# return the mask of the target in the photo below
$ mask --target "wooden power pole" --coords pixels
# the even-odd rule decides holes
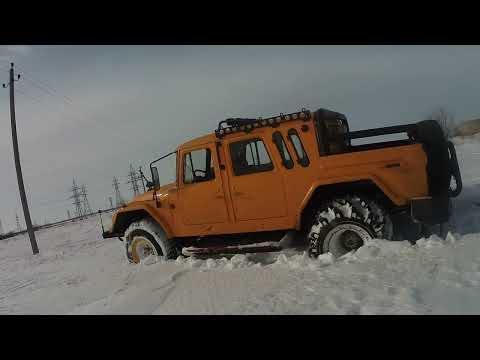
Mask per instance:
[[[14,79],[14,64],[11,63],[9,82],[8,86],[10,87],[10,108],[11,120],[12,136],[14,155],[16,171],[20,195],[24,214],[24,217],[33,253],[34,254],[38,254],[39,252],[31,219],[26,196],[25,191],[22,172],[20,162],[17,135],[15,113],[14,90],[14,82],[19,80],[20,76],[19,74],[17,80]],[[3,85],[4,89],[6,87],[4,83]]]

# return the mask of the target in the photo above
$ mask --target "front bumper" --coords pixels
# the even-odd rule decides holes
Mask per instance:
[[[122,239],[123,234],[118,233],[114,233],[110,231],[106,230],[108,231],[103,231],[102,234],[103,239],[116,238],[118,238],[119,241],[123,241],[123,237]]]
[[[451,198],[456,197],[461,193],[463,185],[454,144],[450,141],[448,141],[449,162],[448,166],[450,179],[449,187],[445,194],[411,199],[411,217],[414,222],[430,225],[442,224],[448,221],[452,212],[452,203]],[[452,177],[455,181],[455,186],[452,190],[451,183]]]
[[[122,241],[121,236],[121,234],[115,233],[112,232],[107,230],[108,231],[102,231],[102,235],[103,239],[113,238],[117,237],[118,238]]]

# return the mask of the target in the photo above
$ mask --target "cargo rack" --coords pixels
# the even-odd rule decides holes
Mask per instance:
[[[312,115],[310,110],[302,109],[301,111],[288,114],[279,113],[280,115],[268,118],[230,118],[220,121],[218,127],[215,131],[216,138],[221,138],[226,135],[239,132],[245,132],[247,133],[255,129],[265,127],[277,127],[280,123],[302,119],[302,120],[306,121],[310,120]]]

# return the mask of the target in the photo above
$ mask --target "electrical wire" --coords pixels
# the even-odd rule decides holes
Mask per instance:
[[[41,104],[42,104],[42,102],[39,98],[35,97],[32,96],[17,88],[16,87],[15,92],[20,94],[24,96],[29,99]]]
[[[38,88],[51,95],[52,96],[61,96],[63,101],[69,105],[73,105],[73,100],[70,98],[62,94],[60,94],[58,90],[52,85],[47,84],[45,81],[39,79],[34,77],[30,72],[25,70],[23,67],[19,66],[20,71],[23,73],[23,77],[33,85]]]

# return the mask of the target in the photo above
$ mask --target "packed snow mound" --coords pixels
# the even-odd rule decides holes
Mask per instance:
[[[480,139],[463,139],[456,146],[465,189],[453,202],[454,212],[450,231],[444,240],[436,235],[420,239],[415,243],[373,239],[356,251],[337,258],[325,253],[313,260],[303,251],[289,248],[279,253],[263,253],[201,259],[181,256],[174,260],[167,261],[152,257],[137,265],[129,264],[125,257],[124,244],[116,239],[102,239],[99,222],[96,217],[36,232],[40,253],[32,256],[27,235],[21,235],[0,242],[0,314],[476,314],[480,312],[480,168]]]
[[[458,136],[466,136],[478,134],[480,133],[480,119],[475,119],[471,120],[465,121],[463,123],[456,127],[455,132]]]

